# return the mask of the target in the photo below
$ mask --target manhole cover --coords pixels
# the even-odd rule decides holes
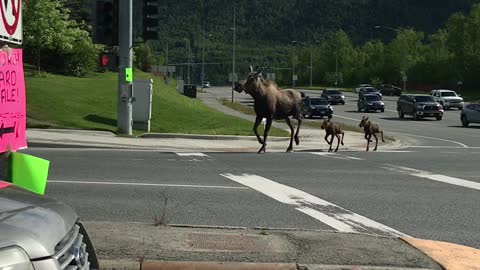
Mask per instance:
[[[268,239],[263,239],[259,236],[249,235],[218,234],[217,234],[189,234],[187,238],[187,243],[188,249],[192,250],[213,251],[224,251],[247,252],[265,252],[268,247]]]

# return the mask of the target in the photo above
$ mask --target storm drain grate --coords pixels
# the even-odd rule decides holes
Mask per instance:
[[[221,234],[189,234],[187,238],[187,242],[188,248],[193,250],[218,251],[225,251],[248,252],[265,252],[268,246],[268,241],[258,236],[248,235],[235,235],[227,234],[229,235]]]

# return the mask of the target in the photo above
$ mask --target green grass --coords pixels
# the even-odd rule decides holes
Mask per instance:
[[[219,99],[219,100],[222,104],[223,105],[232,109],[240,112],[244,114],[250,115],[254,115],[256,114],[253,108],[243,105],[237,102],[233,102],[233,104],[229,99],[223,98]]]
[[[31,67],[26,66],[27,114],[29,127],[44,127],[94,129],[116,131],[117,97],[117,73],[97,73],[85,78],[79,78],[43,73],[37,76],[32,76]],[[164,84],[163,80],[142,72],[137,71],[133,74],[135,79],[154,79],[151,128],[152,132],[196,134],[253,135],[251,122],[221,113],[206,106],[198,100],[188,98],[177,92],[174,86]],[[282,130],[272,130],[271,135],[286,135]]]

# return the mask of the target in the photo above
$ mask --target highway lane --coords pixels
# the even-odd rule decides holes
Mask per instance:
[[[89,149],[56,149],[30,148],[26,152],[51,160],[51,170],[46,194],[67,203],[75,208],[85,221],[145,222],[152,223],[161,216],[166,207],[166,223],[225,226],[263,227],[332,230],[344,232],[358,232],[385,235],[396,235],[401,234],[454,242],[479,248],[480,238],[480,210],[478,206],[478,197],[480,190],[480,177],[476,168],[480,160],[480,149],[468,148],[436,149],[423,149],[411,148],[400,151],[372,152],[341,152],[337,154],[300,152],[288,154],[284,153],[271,153],[264,155],[249,153],[207,153],[203,155],[181,156],[175,153],[161,153],[153,151],[132,151]]]

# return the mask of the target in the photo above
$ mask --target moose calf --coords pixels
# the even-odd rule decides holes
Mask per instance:
[[[378,143],[378,139],[377,134],[381,134],[381,136],[382,142],[386,142],[384,140],[383,131],[380,129],[378,124],[370,122],[368,117],[363,116],[361,121],[359,125],[359,127],[363,127],[365,135],[365,139],[367,140],[367,146],[366,151],[369,151],[369,146],[370,142],[372,142],[371,138],[372,136],[375,138],[376,142],[375,147],[373,151],[377,150]]]

